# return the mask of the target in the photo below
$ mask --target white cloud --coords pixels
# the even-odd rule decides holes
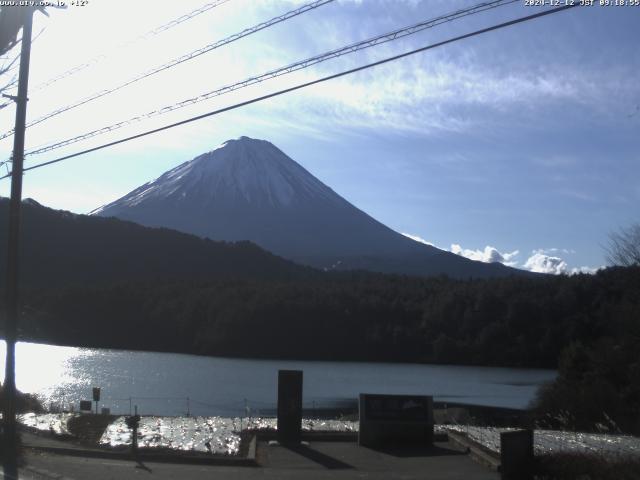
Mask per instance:
[[[403,233],[401,234],[417,242],[425,244],[431,246],[435,246],[434,244],[426,240],[419,236],[410,234],[408,233]]]
[[[451,252],[465,257],[470,259],[487,263],[501,263],[512,267],[517,265],[517,261],[513,259],[519,254],[518,250],[502,253],[494,247],[488,245],[482,250],[463,249],[459,244],[452,244],[450,250]]]
[[[568,272],[568,265],[562,258],[545,254],[541,251],[534,251],[533,255],[528,258],[523,266],[524,268],[533,272],[553,274],[564,274]]]
[[[571,275],[582,274],[594,274],[601,269],[605,268],[604,266],[598,267],[594,267],[582,266],[580,267],[575,267],[571,269]]]
[[[465,63],[432,55],[428,57],[415,57],[353,76],[322,84],[304,92],[300,97],[298,108],[304,110],[306,117],[326,123],[328,118],[343,125],[400,130],[410,132],[460,132],[475,129],[484,124],[480,113],[491,109],[496,112],[542,108],[560,102],[570,105],[586,103],[593,106],[603,103],[603,90],[609,91],[613,87],[595,72],[573,70],[569,67],[545,71],[533,77],[527,70],[514,71],[507,74],[489,69],[481,63]],[[349,58],[350,66],[363,63],[370,57],[377,58],[372,51],[366,59]],[[562,88],[557,87],[568,78],[575,80],[575,84]],[[379,47],[377,52],[398,53],[390,47]],[[595,85],[604,85],[599,91]],[[308,76],[316,78],[317,72]],[[328,67],[319,67],[322,72]]]

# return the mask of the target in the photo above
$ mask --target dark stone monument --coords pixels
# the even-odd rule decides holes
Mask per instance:
[[[433,401],[432,396],[400,395],[360,394],[359,401],[359,432],[358,441],[360,446],[377,447],[405,443],[432,445],[434,424],[433,415]]]
[[[303,372],[295,370],[280,370],[278,373],[278,396],[277,419],[277,438],[279,443],[284,444],[299,444],[301,440],[302,407],[302,392]]]
[[[532,479],[534,462],[534,454],[533,429],[504,432],[500,434],[501,458],[501,474],[503,479]]]

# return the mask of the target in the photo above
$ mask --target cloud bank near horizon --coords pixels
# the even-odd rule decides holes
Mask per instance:
[[[507,266],[540,273],[559,275],[594,274],[605,266],[596,267],[584,266],[570,268],[567,262],[557,254],[571,254],[576,253],[573,249],[550,248],[533,250],[527,259],[522,262],[516,258],[520,255],[520,250],[514,250],[510,252],[501,252],[495,247],[487,245],[482,249],[471,249],[463,248],[460,244],[452,243],[449,249],[439,247],[419,236],[407,233],[401,233],[405,236],[415,241],[451,252],[469,259],[486,263],[501,263]]]

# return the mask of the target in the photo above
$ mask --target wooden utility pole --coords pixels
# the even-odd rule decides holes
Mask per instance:
[[[33,7],[20,7],[22,11],[22,39],[19,75],[18,94],[16,98],[16,112],[14,142],[12,161],[11,192],[9,212],[7,255],[7,272],[5,292],[5,314],[4,318],[6,346],[6,363],[4,389],[3,421],[4,431],[3,453],[4,459],[4,473],[6,478],[17,478],[17,465],[16,460],[17,446],[15,365],[15,346],[17,338],[17,326],[19,313],[18,304],[20,215],[22,195],[22,186],[27,98],[32,29]]]

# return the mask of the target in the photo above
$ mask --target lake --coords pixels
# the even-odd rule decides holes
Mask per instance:
[[[141,414],[172,415],[239,416],[272,414],[276,408],[277,372],[281,369],[304,370],[304,408],[321,408],[352,404],[360,393],[393,393],[433,395],[437,401],[525,409],[541,384],[555,379],[556,372],[552,370],[409,364],[243,359],[194,356],[190,355],[65,347],[19,342],[16,349],[16,382],[19,390],[39,395],[46,404],[75,405],[76,411],[80,400],[91,400],[91,387],[102,387],[100,407],[109,407],[113,413],[129,414],[130,406],[137,405]],[[0,342],[0,373],[4,377],[5,343]]]

